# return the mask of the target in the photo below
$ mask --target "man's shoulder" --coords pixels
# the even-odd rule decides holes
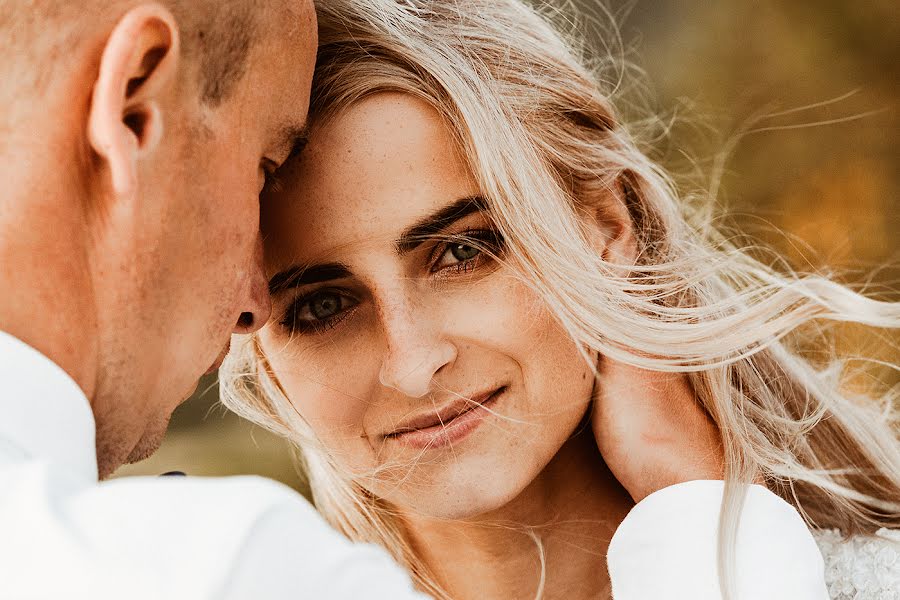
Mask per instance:
[[[152,493],[197,494],[203,495],[229,493],[275,500],[295,500],[302,497],[288,486],[274,480],[255,475],[234,475],[236,476],[164,477],[126,477],[107,480],[99,483],[97,489],[103,491],[133,490]]]
[[[100,483],[84,483],[68,476],[62,469],[38,460],[9,466],[5,471],[7,486],[0,493],[0,529],[5,533],[0,541],[0,597],[20,597],[19,591],[30,590],[26,597],[88,597],[84,595],[62,595],[67,590],[145,589],[151,598],[210,598],[239,567],[248,547],[263,545],[279,546],[271,532],[287,529],[317,531],[326,527],[307,500],[283,485],[257,477],[207,478],[126,478]],[[89,597],[114,597],[98,593]]]
[[[85,492],[77,502],[87,505],[103,505],[115,510],[127,507],[139,507],[144,514],[179,514],[192,518],[209,518],[227,516],[231,519],[251,521],[261,515],[277,509],[311,514],[315,512],[309,502],[294,490],[276,481],[257,476],[232,476],[225,477],[131,477],[106,481]]]
[[[140,552],[140,546],[148,544],[174,553],[211,552],[220,556],[237,552],[250,540],[258,537],[261,524],[299,524],[310,529],[324,527],[322,520],[310,503],[298,493],[275,481],[253,476],[221,477],[132,477],[112,480],[89,486],[66,496],[53,498],[62,510],[63,515],[56,515],[91,546],[97,548],[117,547],[124,550]]]

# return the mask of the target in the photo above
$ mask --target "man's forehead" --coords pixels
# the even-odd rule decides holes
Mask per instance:
[[[245,107],[256,113],[265,123],[270,145],[285,156],[304,146],[307,136],[306,120],[316,55],[317,35],[315,13],[311,2],[288,2],[275,9],[270,9],[270,17],[278,17],[271,12],[282,12],[290,17],[281,20],[265,33],[266,39],[254,49],[249,66],[250,74],[247,83],[250,88]]]
[[[271,51],[276,46],[288,44],[302,51],[310,48],[315,49],[318,43],[318,27],[316,13],[313,2],[309,0],[286,0],[267,7],[267,15],[268,23],[258,35],[264,36],[263,45],[268,45]]]

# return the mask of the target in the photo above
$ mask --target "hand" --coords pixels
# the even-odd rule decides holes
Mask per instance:
[[[602,456],[612,472],[636,502],[665,487],[692,480],[724,478],[724,454],[720,434],[715,424],[697,400],[685,374],[648,371],[601,356],[591,418],[594,435]]]

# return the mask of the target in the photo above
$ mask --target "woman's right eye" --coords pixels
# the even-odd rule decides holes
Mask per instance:
[[[322,290],[298,299],[290,306],[281,324],[289,329],[316,333],[332,328],[350,312],[358,303],[355,299],[336,291],[329,290]]]

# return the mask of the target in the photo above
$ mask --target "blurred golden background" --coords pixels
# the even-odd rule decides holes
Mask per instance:
[[[686,178],[693,171],[708,176],[716,167],[715,157],[743,132],[723,168],[719,200],[730,216],[726,222],[782,253],[796,270],[830,270],[846,283],[864,284],[871,294],[896,300],[900,282],[900,203],[897,198],[900,160],[896,138],[900,92],[900,9],[895,1],[805,0],[709,1],[640,0],[607,3],[619,21],[625,45],[635,51],[628,58],[644,70],[641,95],[663,118],[676,117],[670,136],[656,147],[662,162]],[[152,459],[120,469],[118,476],[153,475],[176,469],[195,475],[262,474],[305,491],[286,444],[218,407],[214,377],[203,380],[194,398],[176,411],[165,443]],[[860,349],[897,363],[897,341],[852,329],[842,342],[842,349]],[[593,11],[597,3],[584,0],[575,3]]]

